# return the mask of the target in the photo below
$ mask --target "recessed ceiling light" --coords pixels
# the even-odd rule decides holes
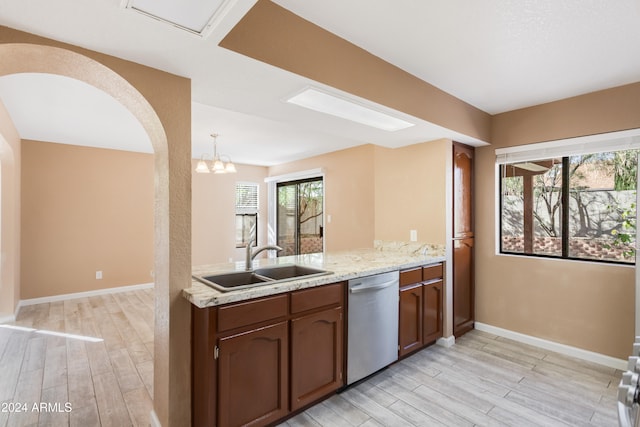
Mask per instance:
[[[187,31],[204,37],[208,36],[237,1],[238,0],[183,0],[179,1],[171,0],[122,0],[125,8],[130,9]]]
[[[297,94],[287,99],[286,102],[301,106],[310,109],[387,131],[395,131],[414,126],[414,124],[363,105],[354,101],[331,94],[315,88],[310,87]]]

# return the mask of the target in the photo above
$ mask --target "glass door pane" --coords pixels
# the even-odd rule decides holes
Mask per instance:
[[[282,183],[277,185],[277,244],[284,249],[278,255],[282,256],[323,252],[323,179],[316,179]]]
[[[297,227],[297,184],[279,184],[277,188],[277,196],[278,200],[277,209],[277,245],[283,248],[283,251],[279,252],[279,256],[297,255],[297,242],[298,238]]]
[[[314,253],[323,251],[323,180],[314,180],[300,183],[298,187],[298,223],[299,237],[298,254]]]

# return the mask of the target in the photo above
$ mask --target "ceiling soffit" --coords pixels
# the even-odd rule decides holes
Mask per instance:
[[[220,46],[252,58],[311,79],[466,135],[485,141],[490,141],[490,115],[456,98],[312,23],[268,0],[259,0],[256,4],[222,40]]]

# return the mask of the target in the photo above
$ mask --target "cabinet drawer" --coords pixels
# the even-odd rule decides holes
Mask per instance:
[[[407,285],[421,282],[423,274],[422,272],[422,268],[419,267],[414,269],[406,270],[400,272],[400,287]]]
[[[424,266],[422,273],[422,281],[427,281],[433,279],[439,278],[443,278],[443,265],[442,263],[431,266],[425,267]]]
[[[288,312],[288,294],[284,294],[255,300],[218,307],[218,330],[219,332],[250,325],[277,318],[287,316]]]
[[[343,283],[337,283],[335,284],[327,285],[309,289],[297,291],[291,294],[291,313],[294,314],[306,311],[325,306],[333,305],[337,304],[342,306],[343,294]]]

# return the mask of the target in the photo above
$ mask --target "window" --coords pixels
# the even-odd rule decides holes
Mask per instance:
[[[637,158],[640,151],[633,149],[568,155],[538,159],[529,158],[500,164],[500,252],[507,253],[556,257],[572,259],[635,264]]]
[[[236,233],[236,247],[245,247],[253,234],[257,241],[258,229],[258,192],[259,186],[255,183],[236,183],[236,198],[235,211],[236,219],[235,223]]]

